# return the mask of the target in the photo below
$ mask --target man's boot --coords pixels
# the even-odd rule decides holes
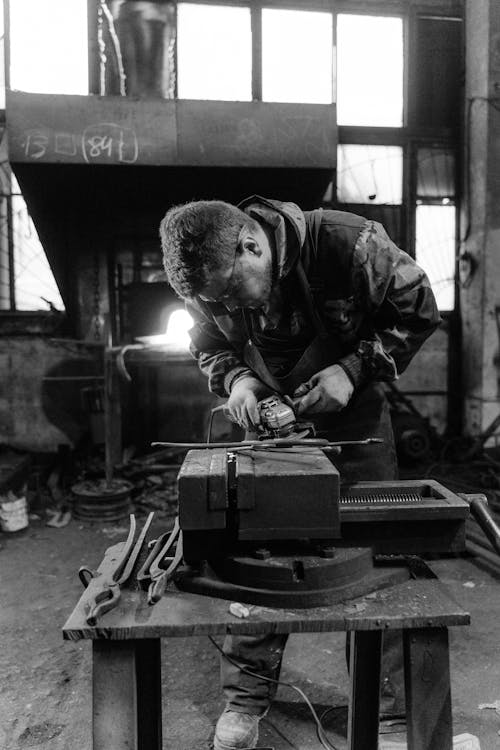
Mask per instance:
[[[234,711],[226,708],[219,718],[216,726],[213,746],[215,750],[238,750],[255,748],[258,740],[258,728],[259,722],[262,716]]]

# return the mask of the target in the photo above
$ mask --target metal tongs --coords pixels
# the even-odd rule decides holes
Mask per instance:
[[[151,512],[148,517],[136,541],[134,542],[136,527],[135,514],[130,514],[130,527],[128,536],[122,547],[118,558],[113,565],[111,570],[102,576],[102,581],[97,582],[101,574],[85,566],[80,567],[78,575],[86,589],[92,580],[96,580],[96,590],[92,597],[87,601],[88,610],[86,621],[90,626],[95,626],[99,617],[116,607],[121,597],[120,587],[129,579],[140,553],[155,512]]]
[[[148,604],[152,605],[159,601],[163,595],[167,584],[180,563],[183,555],[182,540],[182,534],[180,530],[179,519],[176,518],[172,530],[163,534],[155,541],[147,558],[137,574],[137,579],[141,587],[148,592]],[[175,554],[168,554],[176,542]]]

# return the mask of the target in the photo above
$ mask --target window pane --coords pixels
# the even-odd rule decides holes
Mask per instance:
[[[14,247],[14,262],[16,309],[21,310],[48,310],[51,304],[59,310],[64,310],[64,305],[51,269],[33,223],[28,213],[26,203],[21,195],[17,181],[13,178],[12,184],[14,194],[12,200]]]
[[[10,82],[11,88],[38,93],[71,94],[88,94],[88,59],[87,0],[51,0],[47,3],[36,0],[10,0]]]
[[[276,102],[331,103],[333,96],[333,18],[331,13],[288,10],[262,9],[262,74],[263,100]]]
[[[403,151],[401,147],[391,146],[370,146],[354,145],[339,145],[337,151],[337,200],[342,203],[373,204],[402,204],[402,196]]]
[[[4,46],[5,42],[4,27],[4,3],[0,1],[0,70],[0,109],[5,109],[5,70],[4,66],[5,62],[4,57]]]
[[[104,44],[105,92],[110,95],[118,95],[124,90],[127,95],[135,97],[174,98],[175,88],[175,49],[176,27],[176,4],[170,0],[159,2],[146,1],[134,2],[112,2],[107,1],[114,21],[114,30],[119,42],[120,59],[117,57],[109,23],[102,36]]]
[[[453,200],[455,193],[455,163],[453,151],[435,148],[419,148],[417,155],[417,197],[422,198],[444,200]]]
[[[453,310],[454,306],[455,245],[456,239],[456,216],[455,205],[418,205],[416,213],[416,261],[422,267],[429,277],[440,311]]]
[[[178,71],[178,97],[187,99],[249,101],[252,97],[252,46],[250,12],[249,8],[222,6],[200,5],[188,3],[178,3],[178,34],[177,49]]]
[[[403,23],[401,18],[378,17],[363,15],[339,14],[337,21],[337,113],[339,125],[400,127],[403,123]]]
[[[465,67],[463,33],[463,20],[458,18],[421,17],[417,15],[414,59],[419,62],[415,67],[415,75],[413,81],[414,89],[411,97],[415,99],[415,118],[416,124],[429,128],[449,127],[455,129],[459,129],[462,119],[463,93],[463,80]]]

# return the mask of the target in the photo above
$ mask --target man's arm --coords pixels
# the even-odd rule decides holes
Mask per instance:
[[[209,314],[204,311],[201,305],[194,302],[185,304],[196,323],[189,332],[191,339],[190,351],[197,360],[201,371],[208,377],[209,390],[223,397],[229,396],[227,406],[231,419],[248,430],[259,425],[260,417],[257,406],[258,400],[269,394],[268,389],[245,364],[240,356],[217,326]]]
[[[218,327],[208,312],[204,310],[201,304],[194,302],[186,302],[186,308],[194,320],[194,326],[188,331],[191,339],[190,350],[197,361],[200,368],[208,379],[209,390],[223,397],[230,393],[232,385],[239,379],[245,375],[252,374],[251,370],[245,365],[241,357]]]
[[[413,357],[431,333],[437,328],[441,321],[435,298],[426,274],[409,255],[398,248],[390,239],[382,226],[376,222],[369,222],[359,235],[354,251],[352,272],[355,298],[364,311],[370,330],[369,335],[364,335],[355,352],[341,360],[340,364],[356,386],[367,380],[394,380],[404,371]]]
[[[376,222],[368,222],[359,235],[353,254],[352,277],[356,307],[362,310],[365,321],[362,336],[355,351],[341,359],[337,364],[324,369],[298,388],[293,396],[300,397],[298,413],[313,413],[325,411],[338,411],[346,406],[356,388],[371,380],[393,381],[404,371],[415,354],[429,335],[436,329],[440,322],[439,312],[428,278],[421,268],[392,242],[381,225]]]

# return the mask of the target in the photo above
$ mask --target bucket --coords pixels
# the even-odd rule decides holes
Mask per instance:
[[[0,496],[0,526],[3,532],[9,533],[19,531],[27,527],[29,522],[27,502],[25,496],[17,498],[10,490],[6,496]]]

